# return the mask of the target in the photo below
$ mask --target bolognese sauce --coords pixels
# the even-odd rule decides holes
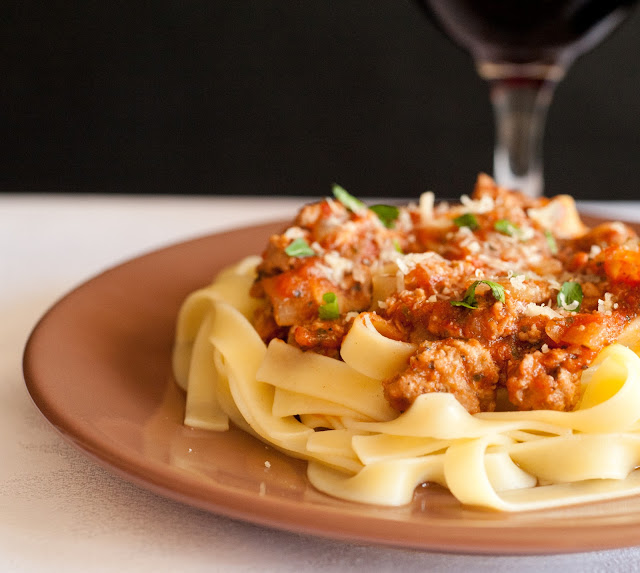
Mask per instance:
[[[602,348],[615,342],[630,328],[634,328],[640,302],[640,255],[638,236],[630,227],[616,221],[588,229],[581,221],[573,200],[567,196],[534,199],[499,186],[487,175],[479,175],[472,196],[463,196],[459,204],[433,203],[433,193],[424,193],[418,204],[399,207],[383,205],[368,207],[337,186],[332,197],[303,207],[290,226],[270,238],[250,294],[265,301],[254,317],[254,325],[265,342],[278,337],[304,350],[339,358],[341,344],[357,314],[368,313],[376,330],[388,338],[417,345],[404,370],[383,381],[385,397],[396,410],[405,411],[419,395],[430,392],[451,392],[470,413],[495,410],[498,390],[505,390],[512,408],[523,410],[544,409],[571,411],[580,399],[580,376]]]

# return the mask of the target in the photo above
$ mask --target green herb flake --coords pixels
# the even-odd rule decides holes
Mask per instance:
[[[547,244],[552,255],[556,255],[558,253],[558,249],[556,241],[553,235],[550,230],[545,230],[544,233],[547,243]]]
[[[320,319],[325,320],[330,320],[337,319],[340,315],[337,297],[334,292],[328,292],[323,295],[324,304],[320,305],[318,309],[318,314]]]
[[[511,222],[507,219],[498,219],[494,224],[494,230],[502,234],[510,236],[521,236],[521,231],[519,227]]]
[[[462,301],[451,301],[451,305],[465,307],[471,309],[477,309],[478,305],[475,294],[476,289],[479,284],[483,283],[489,286],[495,300],[504,303],[505,301],[505,294],[504,287],[501,285],[492,281],[484,280],[477,280],[470,285],[466,291]]]
[[[478,309],[477,303],[475,297],[475,293],[469,298],[466,293],[464,299],[461,301],[451,301],[451,306],[456,306],[465,307],[471,309]]]
[[[560,308],[566,311],[573,312],[579,312],[583,298],[583,292],[580,284],[576,282],[564,282],[557,296],[557,303]]]
[[[305,239],[300,237],[291,242],[285,249],[285,253],[289,256],[294,257],[305,257],[314,256],[316,253],[309,245]]]
[[[477,219],[475,215],[471,213],[466,213],[457,217],[452,221],[459,227],[467,227],[472,230],[477,230],[480,226]]]
[[[333,184],[332,190],[334,197],[345,207],[349,210],[356,213],[364,210],[368,207],[361,201],[349,193],[343,188],[337,184]]]
[[[392,242],[394,248],[396,252],[401,253],[399,254],[404,254],[402,247],[398,239],[396,238],[394,238]]]
[[[398,207],[390,205],[380,204],[369,207],[370,210],[376,214],[384,226],[390,229],[394,227],[395,223],[399,216],[400,212]]]

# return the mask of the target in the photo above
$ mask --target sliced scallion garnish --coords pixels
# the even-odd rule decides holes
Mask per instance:
[[[299,237],[293,241],[285,248],[285,252],[288,256],[295,257],[306,257],[313,256],[317,253],[312,249],[304,238]]]
[[[505,291],[503,286],[492,281],[484,280],[476,280],[469,286],[464,295],[463,300],[459,301],[451,301],[451,305],[465,307],[471,309],[477,309],[478,305],[475,294],[476,289],[479,284],[483,283],[489,286],[496,301],[504,303],[505,301]]]
[[[328,292],[323,294],[323,298],[324,304],[320,305],[318,309],[318,315],[320,319],[325,320],[330,320],[337,319],[340,315],[337,297],[334,292]]]

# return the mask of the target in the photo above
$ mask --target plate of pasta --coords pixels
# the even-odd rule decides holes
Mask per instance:
[[[428,550],[488,553],[546,553],[590,550],[635,545],[640,531],[640,390],[639,325],[640,273],[637,226],[580,216],[570,196],[533,200],[502,188],[481,175],[472,194],[455,203],[437,203],[430,192],[406,206],[364,204],[336,184],[330,197],[306,205],[293,221],[264,224],[188,241],[133,259],[86,282],[59,301],[37,324],[25,349],[24,368],[28,390],[42,413],[71,442],[121,476],[161,494],[213,512],[267,526],[345,540]]]

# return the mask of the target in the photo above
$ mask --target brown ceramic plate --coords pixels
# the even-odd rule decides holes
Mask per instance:
[[[223,515],[273,527],[351,541],[382,544],[428,550],[491,553],[546,553],[590,550],[635,545],[640,541],[640,497],[542,512],[501,514],[462,507],[449,493],[437,487],[420,487],[411,506],[388,508],[345,502],[320,494],[307,482],[304,463],[287,457],[239,431],[212,433],[185,428],[182,424],[184,396],[171,381],[170,360],[175,319],[180,304],[189,292],[208,283],[221,267],[245,255],[260,252],[269,233],[281,225],[268,224],[202,238],[157,251],[113,268],[77,288],[56,304],[40,321],[27,344],[24,361],[25,377],[33,400],[52,424],[76,446],[127,479],[166,496]]]

